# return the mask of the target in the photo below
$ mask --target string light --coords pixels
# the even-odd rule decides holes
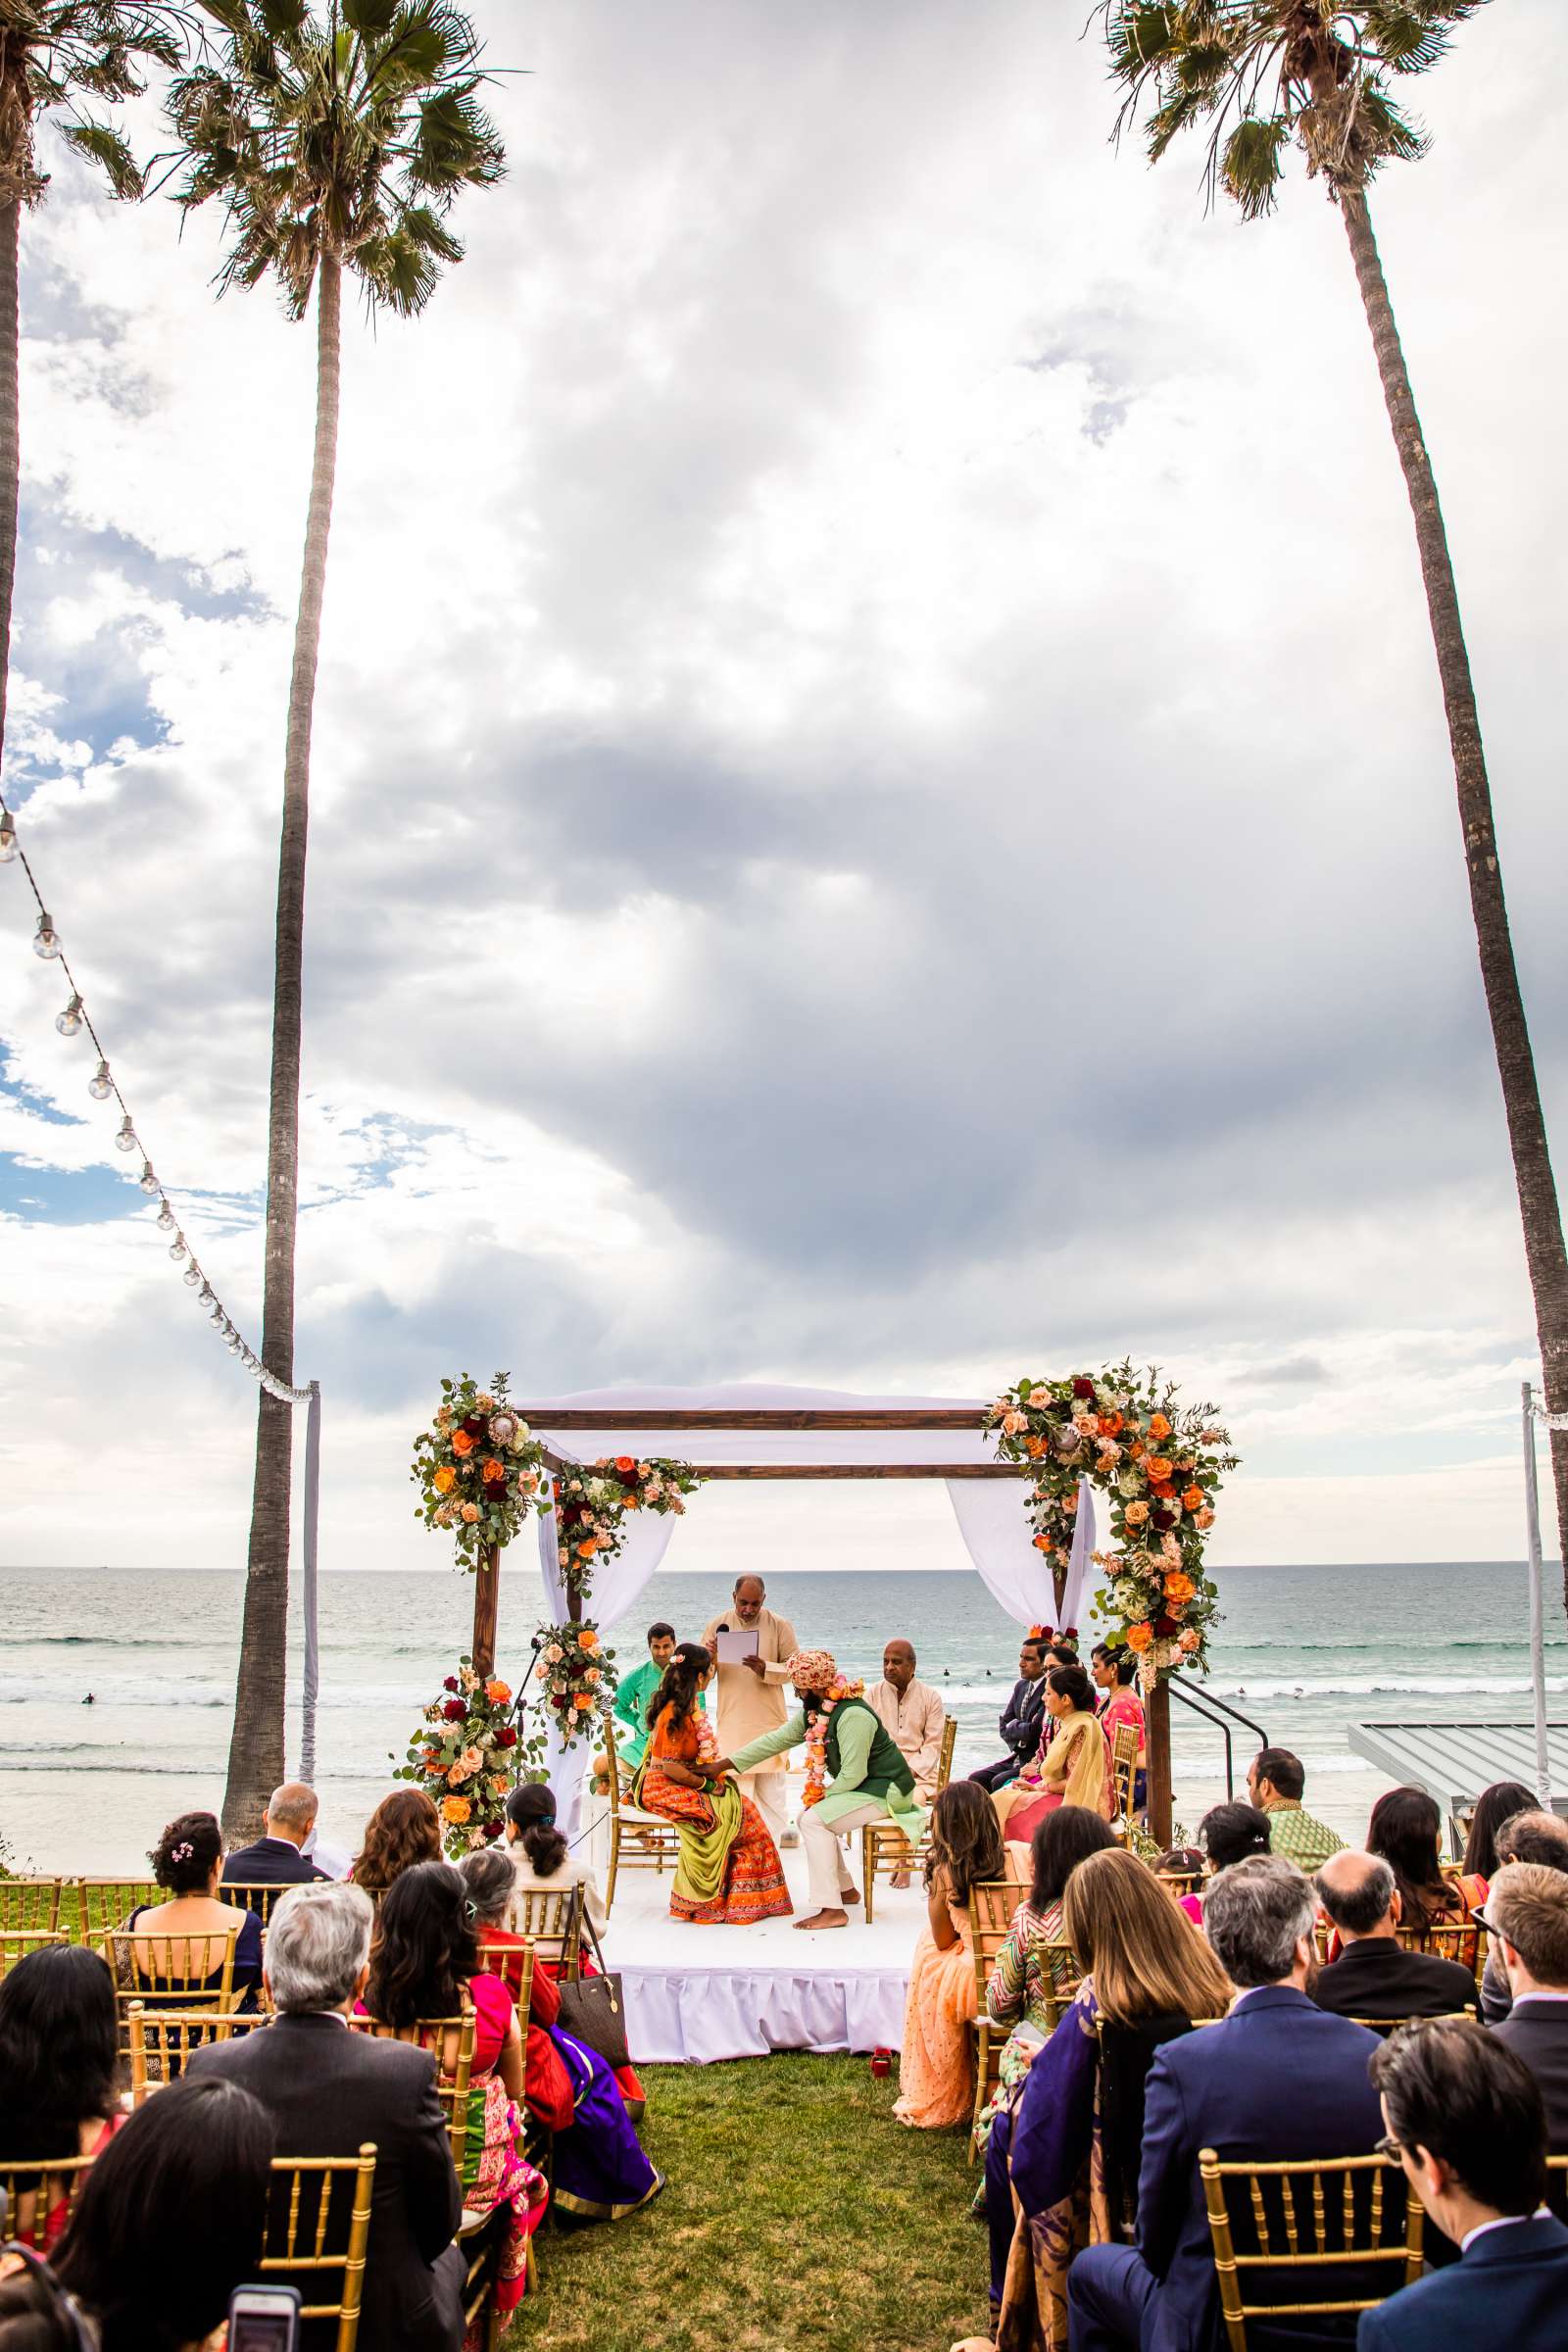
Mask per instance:
[[[117,1148],[127,1154],[142,1150],[130,1109],[115,1077],[43,899],[29,860],[19,840],[14,814],[0,796],[0,865],[20,860],[37,907],[38,919],[32,943],[34,954],[44,960],[59,961],[73,992],[55,1024],[61,1036],[69,1039],[85,1031],[99,1057],[87,1091],[95,1102],[115,1102],[123,1116],[114,1138]],[[273,1374],[243,1339],[186,1243],[175,1212],[143,1151],[143,1168],[137,1181],[142,1192],[159,1200],[157,1230],[174,1237],[168,1253],[182,1269],[182,1283],[198,1296],[222,1343],[270,1396],[292,1405],[310,1401],[311,1390],[293,1387]]]

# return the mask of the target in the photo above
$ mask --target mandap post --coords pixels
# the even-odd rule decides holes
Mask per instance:
[[[490,1678],[494,1670],[497,1636],[501,1546],[492,1544],[483,1548],[476,1568],[471,1655],[472,1671],[482,1679]]]
[[[1147,1816],[1150,1834],[1163,1851],[1171,1842],[1173,1798],[1170,1734],[1170,1690],[1165,1671],[1160,1672],[1148,1695],[1146,1710],[1146,1735],[1148,1788]]]

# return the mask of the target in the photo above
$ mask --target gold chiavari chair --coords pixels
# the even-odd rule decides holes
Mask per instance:
[[[61,1878],[32,1877],[0,1878],[0,1933],[41,1932],[52,1935],[60,1929],[62,1883]]]
[[[455,2167],[462,2178],[466,2150],[469,2088],[476,2025],[475,2010],[468,2004],[458,2017],[417,2021],[401,2029],[361,2014],[350,2014],[350,2027],[380,2038],[392,2038],[431,2050],[437,2059],[436,2092],[447,2115]]]
[[[1560,2220],[1568,2217],[1568,2154],[1548,2155],[1547,2161],[1548,2180],[1546,2196],[1547,2204]]]
[[[581,1892],[576,1886],[557,1889],[546,1886],[519,1886],[513,1897],[508,1916],[511,1931],[526,1936],[534,1944],[536,1958],[554,1965],[562,1981],[575,1981],[580,1975]]]
[[[1124,1844],[1131,1845],[1135,1825],[1135,1808],[1140,1734],[1136,1724],[1123,1722],[1116,1725],[1111,1740],[1110,1760],[1115,1811],[1113,1827]]]
[[[226,2013],[234,2008],[233,1968],[241,1920],[237,1914],[232,1929],[186,1932],[140,1928],[112,1930],[101,1938],[101,1949],[115,1979],[121,2050],[129,2052],[129,2006],[139,2000],[147,2011],[183,2009]]]
[[[38,1930],[0,1931],[0,1979],[4,1978],[17,1963],[32,1952],[66,1944],[71,1939],[63,1933]]]
[[[612,1905],[618,1875],[623,1870],[654,1870],[662,1875],[666,1865],[673,1871],[679,1860],[678,1831],[674,1823],[633,1804],[622,1788],[621,1762],[612,1727],[608,1729],[606,1748],[610,1851],[605,1904],[607,1917]]]
[[[122,1926],[136,1909],[161,1904],[169,1899],[169,1890],[150,1879],[102,1879],[79,1877],[63,1896],[63,1909],[75,1911],[75,1939],[101,1948],[101,1939],[106,1932]]]
[[[1377,2155],[1276,2163],[1224,2162],[1207,2147],[1199,2154],[1229,2352],[1249,2352],[1248,2323],[1345,2317],[1374,2306],[1383,2296],[1353,2298],[1334,2291],[1354,2282],[1345,2273],[1387,2265],[1388,2293],[1414,2282],[1423,2271],[1422,2208],[1400,2166]],[[1290,2271],[1297,2300],[1248,2300],[1254,2277]],[[1319,2283],[1327,2291],[1307,2296],[1306,2289]]]
[[[178,2077],[190,2052],[211,2041],[225,2041],[240,2034],[263,2029],[270,2021],[268,2016],[242,2015],[215,2008],[181,2009],[149,2008],[140,1998],[129,2001],[126,2018],[132,2104],[139,2107],[152,2089]]]
[[[1418,1926],[1399,1925],[1395,1932],[1401,1949],[1419,1951],[1457,1962],[1473,1974],[1479,1986],[1485,1971],[1487,1952],[1487,1932],[1477,1920]]]
[[[242,1912],[249,1911],[256,1915],[264,1932],[269,1926],[272,1909],[279,1898],[292,1890],[288,1884],[266,1883],[220,1882],[216,1891],[217,1899]]]
[[[6,2217],[5,2235],[44,2254],[50,2220],[61,2207],[68,2218],[94,2160],[90,2155],[72,2159],[44,2159],[31,2162],[8,2160],[0,2165],[0,2196]],[[60,2235],[63,2219],[53,2234]]]
[[[365,2142],[356,2158],[274,2158],[266,2236],[259,2268],[264,2278],[276,2277],[299,2287],[302,2299],[301,2318],[306,2324],[337,2321],[332,2352],[356,2352],[377,2152],[374,2143]]]
[[[1440,2019],[1427,2015],[1381,2018],[1355,2016],[1347,2021],[1384,2035],[1391,2035],[1402,2027],[1437,2022],[1478,2022],[1478,2011],[1475,2005],[1469,2005],[1458,2011],[1442,2013]]]
[[[869,1926],[874,1916],[874,1886],[879,1865],[886,1861],[893,1873],[922,1868],[929,1851],[930,1836],[928,1814],[926,1830],[913,1846],[890,1817],[864,1825],[861,1831],[862,1879],[866,1921]],[[940,1749],[934,1801],[950,1784],[957,1728],[956,1718],[949,1716],[945,1723]]]
[[[1044,1942],[1039,1948],[1043,1993],[1050,2031],[1054,2031],[1077,1994],[1082,1979],[1082,1971],[1072,1947],[1063,1940]]]
[[[972,2029],[975,2038],[975,2088],[968,2158],[972,2163],[978,2153],[980,2118],[997,2085],[1000,2057],[1012,2029],[995,2024],[989,2017],[987,2001],[988,1984],[1021,1899],[1021,1890],[1009,1881],[979,1882],[971,1887],[968,1904],[971,1946],[977,1989],[977,2014]]]

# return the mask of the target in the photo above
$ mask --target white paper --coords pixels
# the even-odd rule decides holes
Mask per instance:
[[[758,1629],[741,1627],[732,1630],[720,1629],[716,1635],[717,1662],[721,1664],[740,1665],[749,1657],[757,1654]]]

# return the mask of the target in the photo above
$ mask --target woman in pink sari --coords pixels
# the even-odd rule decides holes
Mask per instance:
[[[1046,1677],[1046,1731],[1034,1763],[1023,1770],[1010,1789],[1003,1789],[994,1800],[1003,1816],[1005,1840],[1028,1845],[1040,1821],[1062,1804],[1081,1805],[1110,1820],[1113,1810],[1108,1744],[1094,1712],[1094,1688],[1080,1665],[1053,1668]]]

